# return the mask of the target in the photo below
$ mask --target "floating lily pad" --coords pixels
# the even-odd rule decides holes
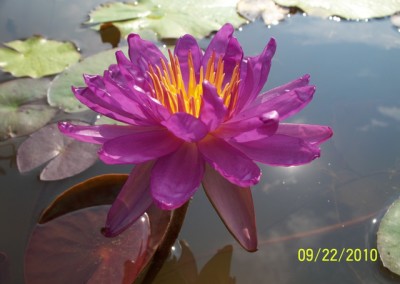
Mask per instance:
[[[377,236],[377,245],[378,249],[383,265],[396,274],[400,275],[400,248],[399,244],[400,234],[400,198],[391,205],[381,221],[378,231]]]
[[[317,0],[319,1],[311,0],[273,0],[280,5],[290,7],[295,6],[303,10],[308,14],[323,17],[325,18],[333,15],[342,17],[348,19],[365,19],[388,16],[400,11],[400,1],[386,0],[379,1],[363,0],[355,0],[351,1],[345,0]]]
[[[102,74],[104,70],[108,68],[109,65],[116,62],[115,53],[118,50],[127,51],[126,47],[123,48],[113,49],[93,55],[70,67],[53,80],[47,94],[49,103],[51,106],[58,107],[67,112],[77,112],[89,109],[77,100],[71,90],[71,86],[84,86],[82,74]]]
[[[31,79],[20,79],[7,82],[0,85],[0,140],[29,134],[46,125],[55,114],[56,110],[48,105],[45,100],[47,89],[50,81],[46,79],[37,80]]]
[[[79,210],[57,218],[45,224],[40,224],[36,226],[30,239],[26,253],[25,262],[25,278],[27,284],[44,283],[132,283],[134,279],[130,278],[129,269],[132,263],[139,262],[145,256],[150,232],[149,217],[145,214],[124,232],[114,238],[106,238],[101,233],[109,206],[103,205]]]
[[[289,13],[289,9],[277,5],[271,0],[239,0],[237,7],[239,14],[251,21],[253,21],[260,16],[262,17],[265,24],[268,25],[276,25],[279,21],[283,20],[288,13]]]
[[[50,161],[40,174],[40,180],[58,180],[73,176],[85,170],[94,164],[97,160],[97,155],[98,145],[77,141],[62,134],[58,129],[57,124],[53,124],[45,127],[34,133],[25,141],[20,146],[17,153],[17,163],[19,171],[23,173],[31,170],[49,161]]]
[[[128,174],[106,174],[91,178],[68,189],[56,198],[52,204],[44,210],[39,220],[39,224],[47,224],[61,217],[88,207],[101,205],[110,204],[114,201],[120,190],[128,178]],[[135,262],[125,262],[125,283],[131,283],[142,271],[151,260],[156,250],[160,245],[167,229],[170,219],[170,211],[163,211],[153,204],[146,212],[150,222],[150,234],[147,241],[147,247],[144,247],[145,251],[142,257],[136,259]],[[70,260],[67,257],[62,264],[68,265]],[[103,227],[105,223],[105,217],[101,225]],[[104,283],[115,283],[113,280]],[[132,238],[130,242],[134,242]],[[83,257],[82,261],[86,261]]]
[[[111,22],[119,29],[124,37],[133,32],[138,33],[142,30],[152,30],[158,34],[160,38],[177,38],[185,34],[191,34],[196,37],[201,38],[220,28],[224,24],[228,22],[232,23],[235,27],[245,23],[245,19],[240,17],[236,11],[237,0],[190,0],[186,1],[172,0],[144,0],[133,3],[110,3],[99,7],[90,13],[90,20],[86,23],[95,24],[92,28],[99,30],[102,23]]]
[[[17,77],[27,76],[37,78],[62,72],[67,67],[79,61],[80,55],[73,44],[69,42],[60,42],[46,39],[39,36],[34,36],[23,41],[17,40],[3,44],[7,47],[0,48],[0,66],[3,70],[8,72]]]

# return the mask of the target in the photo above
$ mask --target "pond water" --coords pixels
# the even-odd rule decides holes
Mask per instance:
[[[336,249],[340,255],[343,248],[370,252],[376,248],[376,232],[380,219],[388,207],[400,194],[400,97],[399,69],[400,33],[392,27],[388,19],[359,22],[338,22],[308,17],[297,14],[268,29],[260,20],[245,26],[235,33],[247,54],[252,55],[260,52],[270,37],[276,37],[278,48],[265,90],[280,85],[307,73],[311,74],[311,82],[317,86],[317,91],[311,104],[294,118],[292,122],[329,125],[333,128],[334,137],[322,146],[322,157],[307,166],[280,168],[262,166],[263,179],[253,190],[259,237],[259,250],[254,253],[245,252],[229,234],[202,191],[197,192],[190,206],[180,237],[186,241],[195,257],[199,271],[220,249],[229,244],[233,246],[232,259],[218,265],[230,267],[229,275],[238,283],[398,283],[400,279],[383,267],[380,261],[348,259],[338,262],[319,260],[310,262],[301,260],[306,249],[320,250],[329,249],[328,260]],[[0,254],[0,283],[23,283],[23,255],[29,236],[40,213],[57,195],[74,184],[101,173],[129,172],[130,166],[106,166],[99,162],[82,174],[57,182],[43,182],[38,180],[39,169],[23,175],[19,174],[15,162],[15,146],[25,138],[21,138],[0,143],[0,251],[7,255]],[[85,56],[111,48],[110,44],[102,43],[99,34],[81,25],[89,11],[104,1],[44,1],[0,0],[0,43],[40,34],[52,39],[74,41]],[[0,73],[0,81],[11,79],[10,75]],[[214,283],[223,283],[218,280],[215,271]],[[203,48],[209,43],[207,39],[202,41]]]

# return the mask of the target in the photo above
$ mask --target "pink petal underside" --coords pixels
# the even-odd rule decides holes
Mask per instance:
[[[189,51],[190,51],[193,61],[194,70],[193,71],[197,78],[197,80],[199,76],[199,72],[203,55],[202,56],[202,51],[198,45],[197,40],[192,36],[187,34],[182,37],[178,39],[174,51],[174,55],[178,57],[179,62],[185,84],[187,86],[188,81],[189,77],[189,70],[188,61]]]
[[[275,134],[279,124],[279,114],[275,111],[271,111],[264,114],[239,121],[224,123],[214,134],[220,138],[227,139],[231,138],[238,142],[243,142],[255,140],[271,136],[271,135]]]
[[[163,125],[172,133],[177,137],[186,141],[191,142],[196,142],[200,140],[206,136],[208,132],[208,128],[202,121],[195,117],[187,113],[179,112],[171,115],[169,119],[160,123]]]
[[[161,209],[170,210],[177,208],[184,204],[196,191],[203,177],[204,171],[204,161],[198,151],[197,146],[193,143],[184,143],[177,151],[166,156],[159,158],[154,166],[151,176],[151,191],[154,201]]]
[[[257,232],[253,202],[250,188],[243,188],[229,182],[207,164],[204,177],[202,183],[207,196],[227,228],[239,243],[248,251],[257,251]]]
[[[245,187],[253,185],[259,182],[261,174],[259,167],[245,155],[222,139],[209,135],[198,143],[199,150],[207,162],[223,176],[231,182],[239,186]]]
[[[200,111],[200,115],[199,117],[201,121],[208,126],[209,131],[215,130],[221,123],[225,117],[227,110],[221,98],[218,94],[216,88],[208,82],[203,82],[203,91],[202,102]]]
[[[138,125],[145,124],[142,119],[124,111],[109,103],[104,101],[99,98],[88,88],[74,88],[73,86],[72,90],[78,100],[84,104],[97,113],[101,114],[118,121],[133,125]]]
[[[289,166],[305,164],[310,162],[320,156],[320,149],[314,145],[308,143],[302,139],[280,134],[276,134],[267,138],[249,142],[239,143],[230,140],[231,144],[252,159],[267,164],[277,166]]]
[[[254,100],[257,96],[265,84],[267,80],[271,66],[271,62],[276,50],[276,41],[272,38],[259,56],[251,57],[247,58],[246,74],[246,78],[240,78],[244,81],[240,86],[239,93],[239,97],[237,105],[237,111],[239,111]]]
[[[113,237],[121,233],[132,224],[149,208],[152,203],[152,199],[149,186],[150,184],[150,176],[154,161],[149,161],[135,166],[131,172],[126,182],[122,188],[116,199],[113,203],[108,213],[106,223],[104,230],[104,235],[107,237]]]
[[[241,62],[243,59],[243,51],[241,46],[237,39],[235,37],[231,37],[229,41],[224,56],[223,55],[224,69],[225,76],[224,78],[223,85],[224,85],[229,82],[230,82],[232,75],[233,71],[237,64]]]
[[[302,86],[300,84],[297,86],[288,86],[288,88],[284,88],[280,87],[267,92],[261,95],[250,105],[233,119],[236,120],[243,118],[251,117],[258,114],[273,110],[276,110],[279,114],[281,121],[295,114],[304,108],[312,99],[315,92],[315,86],[309,85]]]
[[[166,129],[152,131],[142,132],[118,137],[114,139],[106,141],[99,152],[99,156],[102,161],[108,164],[137,164],[152,160],[170,153],[176,150],[182,142],[182,140],[178,139],[174,136]]]
[[[159,49],[155,44],[149,41],[141,39],[139,35],[135,34],[130,34],[128,37],[129,51],[129,55],[131,62],[140,68],[142,72],[143,77],[147,78],[148,77],[146,73],[148,69],[149,65],[155,66],[162,67],[161,60],[167,61],[165,57]]]
[[[151,131],[159,130],[163,129],[159,126],[151,126],[147,127],[141,126],[135,126],[131,125],[127,126],[117,125],[94,125],[96,126],[88,125],[78,125],[68,122],[59,122],[58,127],[61,132],[66,135],[80,141],[85,142],[97,144],[102,144],[107,141],[113,139],[117,137],[135,133]]]
[[[318,125],[300,124],[293,124],[281,123],[276,133],[279,134],[295,137],[297,137],[311,144],[318,144],[322,143],[332,137],[333,133],[332,129],[327,126]]]

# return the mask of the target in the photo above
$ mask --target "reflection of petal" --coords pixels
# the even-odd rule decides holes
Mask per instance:
[[[206,166],[206,172],[203,181],[203,186],[208,197],[224,223],[228,229],[232,234],[245,249],[249,251],[255,251],[257,248],[257,235],[253,202],[250,188],[242,188],[229,182],[213,169],[210,166]]]

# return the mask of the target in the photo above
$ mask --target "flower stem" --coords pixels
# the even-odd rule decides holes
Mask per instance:
[[[172,211],[172,215],[170,221],[163,239],[161,243],[155,252],[150,263],[141,283],[144,284],[149,284],[153,281],[167,259],[171,250],[171,248],[177,239],[183,224],[190,200],[180,207]]]

